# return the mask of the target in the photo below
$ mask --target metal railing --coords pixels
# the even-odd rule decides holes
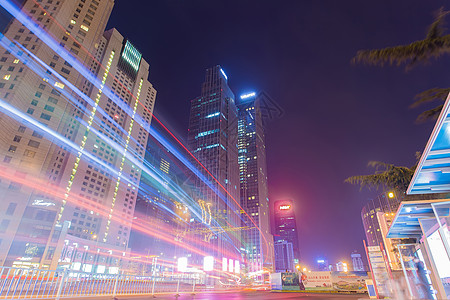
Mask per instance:
[[[183,277],[157,277],[147,276],[99,274],[81,272],[77,271],[62,271],[30,269],[24,269],[8,267],[0,267],[0,299],[44,299],[49,298],[54,299],[84,297],[89,296],[112,296],[142,294],[175,293],[183,293],[199,291],[202,287],[198,285],[198,279]]]

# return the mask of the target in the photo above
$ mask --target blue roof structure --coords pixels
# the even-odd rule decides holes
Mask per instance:
[[[423,153],[413,177],[407,190],[407,194],[416,194],[439,193],[450,192],[450,111],[449,107],[450,105],[449,96],[444,105],[428,142]]]
[[[433,211],[433,204],[449,203],[448,199],[444,200],[433,200],[411,201],[405,201],[400,204],[394,219],[392,222],[386,237],[389,238],[421,238],[423,233],[418,219],[434,218],[435,216],[434,209],[440,215],[448,215],[450,210],[446,207],[438,208],[440,207],[435,206]]]

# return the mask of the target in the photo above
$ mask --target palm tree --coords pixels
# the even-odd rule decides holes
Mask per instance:
[[[432,58],[436,59],[445,54],[450,53],[450,34],[445,34],[446,30],[444,27],[444,19],[450,12],[440,8],[437,13],[435,19],[428,29],[426,36],[423,40],[416,41],[409,44],[372,50],[358,50],[356,56],[352,59],[352,63],[362,63],[372,65],[384,66],[386,64],[399,66],[405,64],[406,72],[419,63],[427,63]],[[422,121],[437,119],[447,96],[450,90],[450,88],[433,88],[417,95],[414,102],[410,107],[416,107],[429,102],[437,101],[443,103],[436,107],[420,114],[417,119],[417,122],[424,122]]]
[[[377,190],[381,188],[385,190],[396,190],[403,194],[404,194],[408,186],[416,168],[417,164],[410,168],[403,166],[395,166],[395,165],[377,161],[369,161],[368,166],[375,168],[375,173],[368,175],[351,176],[344,181],[347,183],[360,185],[361,188],[366,187],[370,189],[374,188]]]

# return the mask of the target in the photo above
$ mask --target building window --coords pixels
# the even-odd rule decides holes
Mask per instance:
[[[28,144],[28,146],[36,148],[38,148],[40,144],[41,143],[33,140],[30,140]]]
[[[24,151],[24,156],[32,158],[34,158],[34,157],[36,153],[37,152],[32,151],[27,149],[27,150]]]
[[[15,210],[17,206],[17,203],[10,203],[8,206],[8,207],[5,214],[8,215],[13,215]]]
[[[12,159],[12,157],[10,156],[5,156],[3,162],[8,163],[10,163]]]
[[[7,229],[9,225],[10,221],[8,220],[2,220],[2,222],[0,224],[0,232],[2,233],[6,232]]]
[[[41,118],[48,121],[51,119],[51,116],[47,114],[43,113],[42,112],[40,118]]]
[[[34,109],[32,108],[28,108],[27,111],[28,114],[32,115],[34,113]]]
[[[17,135],[16,135],[13,140],[15,142],[20,142],[22,137]]]
[[[10,146],[8,151],[14,153],[15,153],[15,152],[17,149],[17,147],[12,145]]]

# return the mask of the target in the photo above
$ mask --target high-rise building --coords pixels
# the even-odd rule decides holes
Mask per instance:
[[[244,228],[251,228],[242,231],[242,237],[245,250],[247,268],[249,272],[257,272],[266,268],[273,271],[274,257],[273,235],[271,234],[270,223],[268,190],[265,143],[265,136],[260,107],[260,102],[254,92],[241,95],[238,101],[239,120],[238,121],[238,142],[240,181],[240,198],[242,207],[258,226],[258,229],[248,218],[244,217],[242,223]]]
[[[377,216],[377,212],[388,213],[395,213],[401,201],[394,193],[383,193],[371,200],[362,208],[361,215],[366,236],[367,244],[369,246],[378,246],[383,243],[383,239],[382,234]]]
[[[294,262],[294,259],[293,246],[292,242],[284,241],[280,241],[275,243],[274,247],[276,255],[275,256],[275,272],[293,272],[296,270]]]
[[[201,220],[195,220],[202,227],[206,225],[213,227],[211,232],[206,233],[209,245],[203,250],[209,253],[217,259],[227,259],[240,260],[240,232],[233,229],[240,227],[239,188],[239,174],[237,140],[238,132],[237,128],[238,114],[234,95],[228,84],[228,77],[219,65],[206,70],[205,80],[202,86],[201,96],[191,100],[191,105],[188,138],[188,148],[203,166],[193,162],[211,183],[207,184],[199,178],[195,178],[196,194],[195,199],[202,216]],[[195,263],[202,264],[203,262],[193,258]],[[195,223],[190,227],[195,229]]]
[[[274,203],[274,236],[275,244],[279,242],[285,241],[289,242],[293,244],[294,259],[294,263],[298,262],[300,258],[299,250],[298,233],[297,229],[295,212],[294,208],[294,204],[292,200],[279,200]],[[275,257],[279,254],[275,251]]]
[[[316,260],[316,268],[314,268],[318,271],[329,271],[329,263],[327,259],[323,258],[320,258]]]
[[[336,263],[336,271],[339,272],[348,272],[348,266],[346,262],[338,261],[340,262]]]
[[[51,135],[28,124],[24,124],[7,115],[1,115],[0,124],[2,167],[17,174],[1,181],[1,202],[11,207],[7,215],[0,214],[0,218],[9,221],[7,229],[1,234],[0,258],[5,266],[56,268],[59,261],[76,269],[93,272],[93,261],[104,262],[101,271],[106,273],[105,265],[113,265],[112,273],[116,272],[117,262],[105,258],[96,250],[105,248],[117,251],[127,251],[128,241],[139,182],[142,170],[127,159],[143,162],[147,139],[146,128],[150,123],[156,92],[147,79],[149,66],[137,49],[114,29],[104,32],[114,1],[75,1],[62,0],[43,3],[27,0],[22,9],[38,24],[57,39],[58,49],[46,45],[41,37],[15,19],[4,32],[7,38],[21,44],[38,58],[24,53],[23,60],[10,50],[1,57],[0,97],[27,115],[77,146],[72,148],[61,144]],[[92,77],[87,80],[88,74],[84,74],[72,63],[74,58],[85,65]],[[92,80],[99,80],[102,85],[93,85]],[[141,116],[141,122],[134,121],[137,115]],[[70,52],[70,56],[63,53],[63,48]],[[84,261],[74,261],[81,256]]]
[[[352,259],[353,271],[365,271],[365,269],[363,264],[362,259],[360,254],[356,252],[352,252],[351,257]]]

